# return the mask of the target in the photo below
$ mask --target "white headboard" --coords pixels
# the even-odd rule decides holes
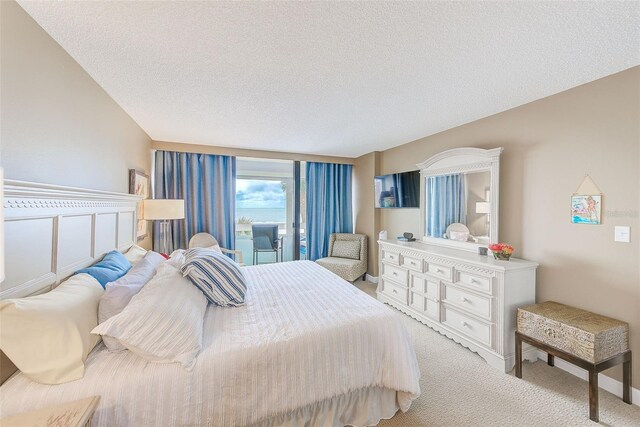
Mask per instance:
[[[79,269],[91,265],[109,251],[117,248],[124,251],[136,242],[136,206],[141,199],[137,196],[126,194],[9,180],[4,180],[5,245],[5,262],[6,278],[0,285],[0,299],[20,297],[46,292]]]

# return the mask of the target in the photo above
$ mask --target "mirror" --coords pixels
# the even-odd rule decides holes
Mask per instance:
[[[479,246],[487,246],[491,243],[498,241],[498,196],[499,158],[502,148],[488,150],[473,148],[461,148],[442,152],[418,165],[421,171],[421,199],[422,225],[421,230],[423,239],[429,243],[445,246],[453,246],[475,251]]]

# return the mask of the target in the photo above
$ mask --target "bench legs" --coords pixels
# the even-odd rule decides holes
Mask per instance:
[[[522,340],[518,332],[516,332],[515,339],[515,369],[516,373],[515,373],[517,378],[522,378]]]
[[[591,420],[595,422],[599,422],[599,410],[598,387],[598,373],[594,367],[591,369],[589,369],[589,415]]]
[[[630,350],[595,364],[579,358],[570,354],[515,331],[515,370],[516,378],[522,378],[522,345],[524,341],[548,353],[547,364],[554,367],[555,355],[588,371],[589,375],[589,418],[597,423],[599,419],[598,378],[599,372],[621,363],[623,364],[623,401],[631,405],[632,370],[632,355]]]
[[[632,362],[630,356],[629,359],[623,363],[623,401],[628,404],[632,404],[631,399],[632,375]]]

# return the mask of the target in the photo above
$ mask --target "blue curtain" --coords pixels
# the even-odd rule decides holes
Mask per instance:
[[[185,219],[171,221],[171,235],[172,250],[181,248],[186,249],[190,238],[196,233],[205,232],[212,234],[223,248],[234,249],[235,243],[235,200],[236,164],[235,157],[177,152],[159,151],[155,152],[155,177],[154,181],[155,199],[185,199]],[[159,247],[159,224],[154,224],[154,248]]]
[[[308,260],[315,260],[327,256],[330,233],[353,233],[351,180],[352,165],[306,162],[306,179],[307,241]]]
[[[445,233],[448,226],[453,223],[466,223],[466,202],[464,176],[463,174],[456,174],[452,175],[448,175],[429,177],[427,181],[426,191],[427,205],[430,211],[427,216],[427,236],[442,237]]]

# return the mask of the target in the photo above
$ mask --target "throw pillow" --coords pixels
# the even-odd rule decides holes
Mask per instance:
[[[336,240],[333,245],[333,248],[331,256],[336,257],[352,259],[359,260],[360,254],[360,241]]]
[[[114,250],[106,254],[101,261],[89,267],[77,271],[76,274],[81,273],[85,273],[94,277],[102,285],[103,289],[107,283],[117,280],[121,277],[126,274],[131,267],[131,263],[127,260],[123,254],[116,250]]]
[[[185,261],[181,268],[183,275],[189,278],[193,284],[201,290],[210,302],[222,306],[238,306],[244,304],[247,287],[246,279],[241,271],[240,266],[230,258],[217,251],[206,248],[196,248],[185,251]]]

